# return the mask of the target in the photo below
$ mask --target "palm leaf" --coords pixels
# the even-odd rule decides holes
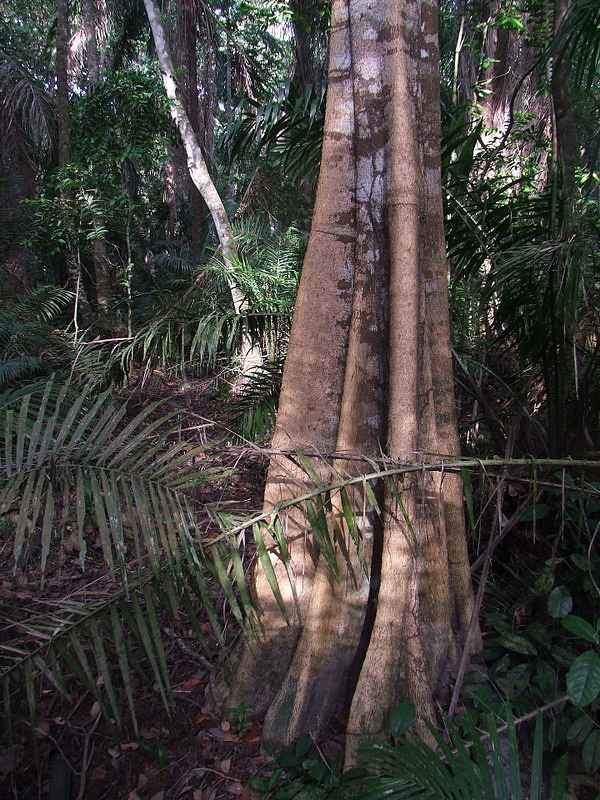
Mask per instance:
[[[541,780],[543,752],[543,718],[540,712],[536,718],[531,766],[528,772],[523,771],[517,741],[517,724],[509,712],[507,721],[501,725],[507,739],[507,748],[502,746],[497,720],[489,716],[483,729],[476,726],[474,716],[468,713],[462,720],[462,729],[454,722],[444,718],[445,736],[428,722],[429,731],[435,742],[434,748],[409,731],[392,744],[385,742],[368,742],[360,747],[360,757],[371,774],[369,777],[360,777],[344,787],[343,794],[334,792],[333,797],[349,797],[364,800],[404,800],[408,798],[435,800],[522,800],[526,796],[531,800],[541,800],[545,790]],[[559,774],[551,791],[552,800],[560,799],[564,790],[564,778]]]
[[[72,386],[53,380],[46,386],[38,385],[12,399],[15,409],[5,411],[0,463],[0,512],[14,520],[13,557],[18,566],[36,530],[42,539],[39,560],[42,581],[67,526],[76,533],[80,548],[80,565],[85,567],[86,547],[84,528],[88,519],[95,523],[109,575],[120,574],[120,584],[102,595],[88,586],[81,595],[48,607],[40,599],[10,617],[0,647],[0,679],[4,685],[6,725],[11,729],[14,704],[26,699],[31,713],[42,677],[68,700],[74,680],[88,690],[116,731],[123,725],[120,697],[124,694],[135,724],[134,696],[130,674],[138,668],[133,651],[141,649],[165,708],[173,709],[159,609],[172,616],[184,609],[194,612],[196,631],[202,637],[197,608],[202,608],[220,641],[223,637],[223,622],[217,613],[207,579],[218,579],[240,625],[252,607],[236,539],[224,533],[215,541],[211,555],[196,537],[197,513],[184,492],[198,484],[230,473],[228,468],[202,470],[207,448],[169,440],[178,430],[168,413],[151,420],[150,414],[160,412],[160,404],[151,405],[115,434],[114,418],[122,422],[123,410],[115,405],[108,393],[97,395],[92,384],[75,394]]]

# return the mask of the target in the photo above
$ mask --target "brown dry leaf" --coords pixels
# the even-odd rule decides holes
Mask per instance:
[[[238,741],[238,737],[233,732],[225,731],[220,728],[210,728],[207,733],[213,738],[222,741]]]
[[[120,749],[124,751],[125,750],[138,750],[140,745],[136,742],[127,742],[129,743],[124,743],[120,745]]]
[[[23,746],[20,744],[16,744],[0,751],[0,775],[5,776],[9,774],[19,763],[21,761],[24,750]]]
[[[188,691],[197,686],[202,685],[205,681],[198,679],[191,679],[186,681],[180,686],[176,688],[183,691]]]
[[[91,708],[89,713],[92,718],[96,718],[99,716],[100,712],[100,707],[98,701],[94,702]]]
[[[128,800],[140,800],[140,798],[136,791],[132,791],[128,794],[127,799]]]
[[[192,722],[196,727],[200,727],[205,720],[209,719],[209,715],[200,711],[192,718]]]
[[[151,796],[150,800],[164,800],[164,793],[165,792],[161,791]]]
[[[47,720],[43,720],[38,723],[35,729],[35,733],[38,738],[42,739],[46,738],[49,734],[50,730],[50,725]]]
[[[259,742],[262,736],[262,731],[257,729],[255,730],[248,730],[242,737],[243,742],[249,742],[253,743],[255,742]]]
[[[226,774],[230,772],[232,760],[231,758],[228,758],[221,761],[220,766],[221,771]]]
[[[243,787],[241,795],[241,800],[260,800],[261,796],[261,793],[246,785]]]
[[[63,549],[66,554],[71,554],[75,551],[79,552],[80,548],[79,539],[76,534],[71,534],[63,538],[62,545]]]
[[[104,780],[107,775],[107,771],[103,766],[98,766],[94,768],[91,774],[92,779],[99,780]]]

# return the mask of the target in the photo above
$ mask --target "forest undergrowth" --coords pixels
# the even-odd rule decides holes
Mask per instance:
[[[222,706],[221,649],[207,620],[200,621],[213,655],[209,657],[199,648],[197,637],[184,618],[176,619],[158,609],[174,702],[173,712],[169,717],[155,685],[148,686],[138,678],[133,686],[138,728],[136,735],[125,708],[125,728],[117,737],[100,713],[100,708],[91,693],[79,690],[69,703],[47,683],[36,699],[38,714],[35,729],[18,713],[14,721],[13,741],[0,747],[0,795],[21,800],[50,797],[54,800],[103,800],[164,800],[182,798],[197,800],[238,797],[253,798],[260,795],[246,786],[247,779],[269,769],[259,751],[260,725],[238,720],[238,726],[226,720]],[[156,416],[176,409],[183,419],[195,423],[202,445],[215,440],[214,460],[231,470],[230,476],[195,489],[196,508],[206,540],[220,531],[205,510],[217,505],[230,513],[249,514],[261,505],[266,460],[256,451],[252,454],[226,453],[220,445],[229,421],[208,379],[170,379],[158,373],[123,393],[129,408],[122,427],[152,401],[165,401]],[[90,521],[85,531],[89,544],[83,571],[76,537],[67,535],[49,559],[43,587],[40,591],[39,542],[32,539],[15,568],[13,553],[13,524],[5,517],[0,535],[0,599],[2,620],[19,620],[25,609],[43,614],[58,604],[66,604],[88,594],[109,596],[115,585],[103,557],[99,531]],[[12,634],[3,621],[1,637],[6,644]],[[233,627],[229,637],[229,645],[240,633]],[[220,593],[214,585],[215,601]]]
[[[83,649],[70,637],[81,666],[69,661],[77,680],[87,668],[97,684],[90,689],[81,680],[61,681],[56,661],[34,657],[12,720],[11,738],[0,749],[0,790],[14,800],[103,800],[173,800],[264,799],[384,797],[401,764],[405,771],[418,755],[420,769],[432,770],[438,756],[415,750],[406,736],[412,711],[400,708],[390,722],[391,744],[367,757],[382,760],[380,784],[359,788],[340,770],[344,744],[344,714],[334,720],[319,740],[305,737],[276,765],[260,752],[261,725],[248,707],[227,708],[223,666],[242,634],[227,592],[216,578],[208,583],[220,628],[201,603],[169,613],[164,602],[144,606],[149,640],[160,639],[172,702],[169,709],[159,667],[148,660],[153,644],[130,637],[127,656],[133,677],[124,686],[119,675],[119,646],[113,647],[106,621],[97,630],[109,638],[101,645],[92,636]],[[476,669],[468,675],[444,727],[461,754],[462,741],[519,721],[511,763],[523,792],[530,792],[530,774],[543,767],[546,777],[569,764],[563,797],[594,800],[597,796],[599,678],[597,661],[598,561],[594,544],[600,525],[600,485],[592,473],[568,474],[518,464],[501,474],[488,465],[471,473],[463,472],[475,584],[479,589],[484,646]],[[125,432],[145,409],[154,408],[145,423],[158,425],[172,412],[177,420],[164,445],[171,446],[178,437],[201,449],[197,468],[212,477],[186,492],[207,554],[223,533],[217,519],[254,519],[261,507],[268,455],[260,446],[241,447],[233,433],[234,411],[218,381],[207,378],[170,378],[157,371],[118,395],[128,408],[118,427]],[[34,620],[46,619],[49,640],[57,611],[88,597],[94,604],[112,596],[124,575],[110,573],[101,528],[90,516],[83,531],[88,548],[83,559],[78,536],[63,524],[59,546],[53,545],[41,570],[42,533],[33,529],[15,565],[13,544],[19,506],[3,520],[0,551],[1,644],[6,648]],[[257,554],[255,540],[242,532],[238,540],[244,571],[249,575]],[[123,525],[131,557],[125,579],[133,581],[137,567],[133,532]],[[458,785],[465,766],[458,763],[458,777],[448,762],[447,786]],[[533,732],[534,709],[546,708],[543,724]],[[118,727],[113,719],[117,705],[121,717]]]

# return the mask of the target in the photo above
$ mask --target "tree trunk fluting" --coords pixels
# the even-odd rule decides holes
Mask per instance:
[[[361,455],[373,459],[382,454],[411,464],[459,453],[453,387],[441,191],[437,3],[414,0],[392,5],[382,0],[333,0],[328,89],[322,162],[311,235],[302,273],[273,444],[276,451],[298,447],[311,454]],[[471,618],[472,598],[459,480],[427,473],[401,485],[402,508],[393,492],[384,493],[383,531],[375,531],[371,575],[380,578],[374,622],[368,612],[370,586],[361,573],[341,517],[338,521],[337,556],[340,580],[335,581],[312,539],[303,514],[289,514],[284,523],[296,575],[300,576],[297,612],[290,603],[291,623],[286,626],[263,573],[257,570],[256,584],[261,640],[245,649],[235,675],[230,706],[245,702],[264,713],[263,747],[275,751],[306,732],[316,733],[335,712],[350,704],[347,757],[350,764],[358,740],[385,733],[390,709],[402,699],[414,700],[422,717],[433,718],[435,702],[446,697]],[[265,495],[265,509],[299,494],[308,481],[291,458],[277,457],[271,463]],[[271,560],[285,590],[285,570],[274,547]],[[333,462],[351,474],[360,461]],[[357,515],[364,509],[365,496],[354,494]],[[331,476],[322,465],[324,482]]]

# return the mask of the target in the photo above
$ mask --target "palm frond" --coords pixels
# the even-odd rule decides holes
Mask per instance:
[[[499,724],[493,716],[489,716],[484,727],[477,726],[473,717],[467,713],[461,720],[461,726],[444,718],[444,734],[430,724],[426,725],[436,745],[432,747],[416,735],[409,732],[398,737],[393,744],[382,742],[367,743],[360,748],[362,759],[372,775],[356,779],[344,788],[345,796],[369,800],[404,800],[412,797],[433,800],[471,800],[476,797],[485,800],[536,800],[549,795],[554,800],[562,799],[566,783],[561,769],[548,795],[541,779],[543,759],[543,718],[540,712],[536,718],[531,764],[527,771],[522,768],[520,751],[517,742],[517,724],[509,711],[507,722]],[[567,759],[564,755],[561,760],[563,766]]]
[[[5,622],[0,643],[0,679],[4,687],[4,713],[9,728],[15,706],[27,701],[30,715],[35,713],[35,698],[42,683],[48,682],[68,701],[74,684],[85,687],[116,732],[123,727],[121,698],[125,698],[135,724],[133,676],[157,686],[166,710],[172,709],[163,617],[185,615],[202,647],[206,647],[203,618],[209,621],[214,635],[223,644],[223,621],[214,603],[217,586],[240,624],[253,608],[241,563],[236,535],[218,531],[207,546],[198,534],[199,511],[189,493],[201,483],[228,476],[229,468],[210,466],[206,445],[198,446],[181,438],[173,413],[160,414],[160,404],[156,402],[127,422],[125,404],[116,405],[107,391],[98,395],[93,384],[81,390],[55,379],[5,397],[0,435],[0,516],[11,531],[15,571],[33,568],[40,574],[40,598],[24,605],[16,595],[5,602]],[[75,541],[79,568],[84,575],[91,547],[99,548],[108,571],[101,590],[89,584],[59,603],[43,600],[44,580],[67,536]]]
[[[573,75],[576,82],[580,82],[585,84],[586,89],[590,89],[597,74],[598,65],[600,58],[600,39],[597,34],[600,26],[600,10],[595,0],[573,0],[569,7],[568,12],[549,48],[549,54],[560,60],[566,58],[570,59],[573,69]]]
[[[238,393],[229,402],[228,409],[233,417],[232,427],[243,439],[256,441],[265,437],[273,428],[279,401],[279,393],[283,371],[284,359],[281,357],[271,362],[267,362],[252,371]]]
[[[8,125],[18,122],[20,128],[30,140],[32,147],[47,151],[51,148],[55,137],[55,108],[51,97],[39,80],[5,50],[0,50],[0,107],[3,116]]]
[[[280,160],[284,169],[298,180],[317,173],[320,162],[323,128],[326,86],[308,86],[303,95],[299,95],[292,83],[288,82],[282,88],[277,97],[263,105],[247,99],[251,109],[241,114],[229,137],[232,158],[243,152],[266,150]]]

